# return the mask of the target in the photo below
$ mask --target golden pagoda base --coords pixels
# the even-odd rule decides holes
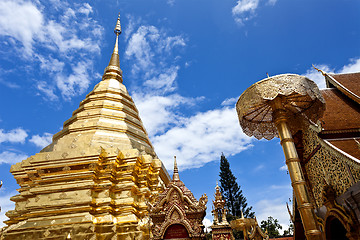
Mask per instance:
[[[148,212],[146,202],[153,202],[155,197],[163,188],[165,184],[161,179],[167,179],[161,161],[146,154],[141,154],[138,149],[122,150],[111,149],[107,152],[101,148],[99,153],[94,152],[83,157],[73,156],[71,152],[61,159],[54,159],[51,155],[59,153],[51,152],[45,152],[37,154],[12,167],[11,171],[20,185],[19,194],[10,199],[16,203],[16,208],[6,214],[10,219],[5,223],[9,226],[1,233],[1,239],[7,240],[48,239],[140,239],[149,239],[149,233]],[[49,160],[46,156],[50,156],[54,160]]]

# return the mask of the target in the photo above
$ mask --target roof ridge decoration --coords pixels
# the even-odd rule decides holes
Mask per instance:
[[[337,75],[341,75],[339,74],[330,74],[318,68],[317,68],[313,65],[312,65],[314,69],[321,73],[325,78],[326,82],[326,86],[329,88],[331,84],[340,91],[348,97],[357,103],[360,104],[360,96],[359,96],[346,87],[341,83],[335,79],[332,75]],[[349,74],[348,72],[347,74]]]

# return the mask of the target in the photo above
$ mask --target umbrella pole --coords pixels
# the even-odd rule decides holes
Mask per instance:
[[[283,110],[281,98],[275,98],[273,107],[274,111],[273,118],[274,116],[274,122],[278,130],[279,135],[284,153],[295,196],[305,232],[305,234],[308,240],[322,240],[322,234],[318,227],[315,214],[313,205],[310,201],[309,194],[307,190],[305,179],[302,171],[299,158],[297,153],[292,135],[288,126],[287,121],[286,111]]]

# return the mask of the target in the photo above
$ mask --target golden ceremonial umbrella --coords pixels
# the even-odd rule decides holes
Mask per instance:
[[[258,139],[264,138],[269,140],[275,137],[280,137],[281,143],[283,148],[288,169],[306,235],[308,240],[315,239],[323,239],[317,225],[313,206],[310,201],[300,163],[292,135],[310,123],[316,123],[318,119],[322,116],[325,109],[325,102],[316,84],[306,77],[294,74],[282,74],[265,79],[254,84],[244,91],[237,102],[236,107],[241,127],[246,135],[255,137]]]

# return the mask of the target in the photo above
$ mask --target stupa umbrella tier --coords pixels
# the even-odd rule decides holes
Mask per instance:
[[[292,136],[292,134],[301,129],[307,124],[316,122],[322,116],[325,109],[325,102],[316,84],[312,81],[305,77],[294,74],[284,74],[267,78],[249,87],[240,97],[236,105],[241,127],[245,133],[250,136],[254,136],[258,139],[264,138],[269,139],[276,137],[280,137],[294,192],[304,229],[308,240],[317,239],[322,239],[321,233],[317,225],[313,204],[311,203],[299,159]]]
[[[325,102],[318,88],[314,82],[305,77],[294,74],[282,74],[265,79],[254,84],[245,91],[240,97],[236,105],[237,112],[239,117],[240,124],[245,134],[249,136],[253,136],[258,139],[264,138],[269,140],[279,135],[274,120],[274,110],[272,106],[276,97],[281,98],[282,109],[286,112],[287,119],[291,132],[293,133],[302,128],[304,123],[309,122],[304,120],[309,120],[314,123],[322,116],[325,109]]]

